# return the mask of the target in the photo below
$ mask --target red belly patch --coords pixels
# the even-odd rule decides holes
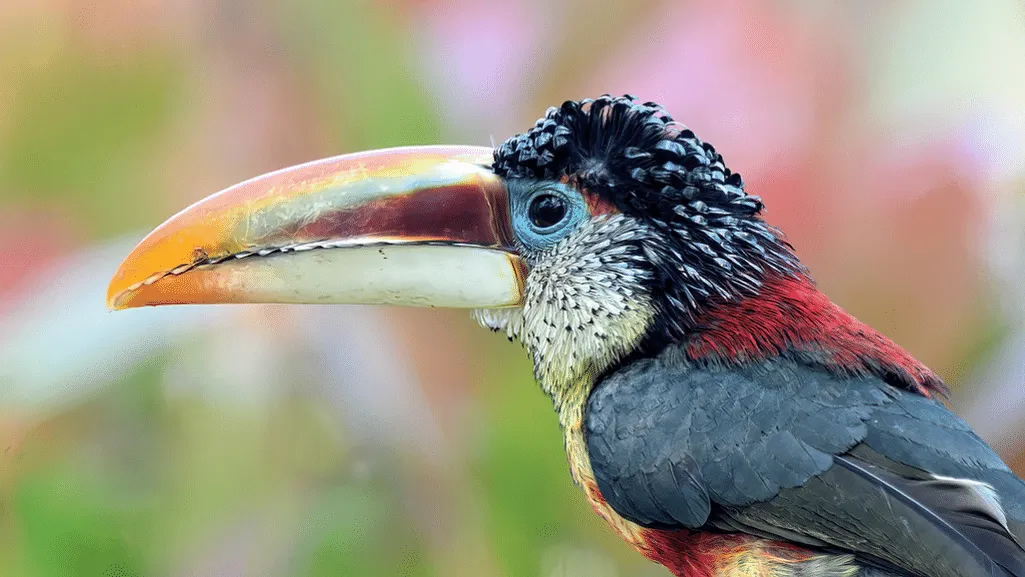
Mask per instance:
[[[771,574],[772,569],[781,565],[797,563],[811,559],[815,555],[805,550],[788,544],[745,535],[728,535],[704,532],[678,531],[668,531],[649,529],[643,532],[644,548],[641,552],[650,559],[665,566],[675,575],[682,577],[718,577],[724,575],[762,575]]]

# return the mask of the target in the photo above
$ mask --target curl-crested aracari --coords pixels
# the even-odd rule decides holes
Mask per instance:
[[[152,232],[123,262],[109,287],[108,306],[113,309],[180,303],[381,303],[472,308],[481,324],[522,342],[533,360],[536,380],[555,404],[573,477],[599,515],[641,553],[681,576],[1025,576],[1025,485],[969,427],[936,399],[947,391],[938,376],[884,336],[856,320],[820,293],[780,232],[762,221],[760,198],[747,194],[739,174],[729,171],[720,155],[656,104],[605,96],[551,108],[532,128],[494,148],[463,146],[400,148],[342,156],[289,168],[241,183],[190,206]]]

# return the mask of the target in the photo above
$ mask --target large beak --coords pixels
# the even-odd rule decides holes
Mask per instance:
[[[108,287],[107,306],[114,310],[150,305],[205,303],[338,303],[462,307],[498,307],[519,305],[526,267],[514,251],[506,184],[491,171],[492,149],[484,147],[442,146],[388,149],[329,158],[263,175],[212,195],[173,216],[146,237],[121,264]]]

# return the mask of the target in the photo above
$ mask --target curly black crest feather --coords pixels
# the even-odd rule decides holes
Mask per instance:
[[[640,218],[651,225],[666,242],[642,247],[657,272],[661,291],[666,294],[665,311],[683,311],[685,316],[672,322],[682,331],[709,298],[729,300],[758,291],[767,272],[804,275],[804,270],[780,232],[760,219],[763,205],[759,197],[746,194],[740,174],[731,172],[715,149],[673,118],[663,107],[653,102],[639,103],[634,96],[604,97],[566,102],[560,107],[551,107],[532,129],[510,138],[495,150],[493,170],[502,177],[553,181],[568,175],[580,187],[611,201],[621,212]]]
[[[615,97],[603,96],[594,100],[568,101],[558,108],[552,107],[530,130],[506,140],[495,152],[494,170],[499,175],[513,178],[554,179],[567,174],[575,176],[584,187],[607,195],[623,209],[641,210],[653,217],[670,221],[680,214],[679,208],[699,202],[709,206],[729,205],[728,212],[735,217],[750,217],[758,214],[763,207],[759,197],[744,194],[742,178],[727,168],[722,158],[710,144],[701,141],[690,130],[675,122],[666,110],[656,103],[637,103],[633,96]]]

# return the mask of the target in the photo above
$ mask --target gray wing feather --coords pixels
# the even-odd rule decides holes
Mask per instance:
[[[840,377],[786,358],[742,367],[697,367],[672,353],[639,361],[606,378],[590,396],[586,417],[588,445],[597,485],[611,506],[624,517],[649,527],[737,531],[819,547],[847,550],[881,566],[899,566],[928,575],[1025,575],[1025,552],[1014,536],[1022,526],[1025,486],[971,429],[938,402],[890,387],[874,377]]]
[[[655,358],[638,362],[605,380],[593,393],[587,409],[588,447],[601,492],[625,496],[622,514],[649,526],[674,525],[697,528],[706,522],[711,503],[742,505],[771,499],[782,488],[798,486],[832,466],[832,455],[848,450],[864,438],[871,408],[891,401],[874,379],[855,379],[841,384],[825,374],[782,363],[728,372],[699,371]],[[689,489],[684,493],[675,481],[682,481]]]

